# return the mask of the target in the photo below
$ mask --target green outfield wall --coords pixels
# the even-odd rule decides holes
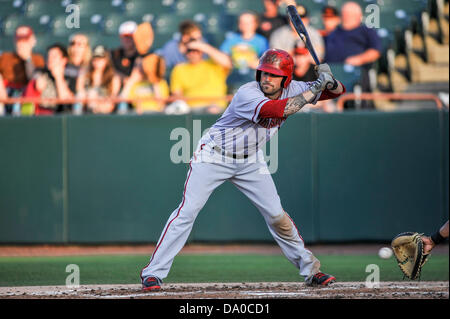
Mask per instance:
[[[218,117],[211,115],[166,116],[162,115],[131,116],[75,116],[0,118],[0,243],[141,243],[156,242],[170,214],[181,202],[188,164],[172,162],[170,155],[183,137],[190,140],[188,159],[203,130],[211,126]],[[448,218],[449,206],[448,111],[428,111],[408,112],[349,112],[337,114],[306,113],[293,115],[278,133],[276,142],[267,145],[266,153],[284,209],[290,214],[305,242],[386,241],[401,231],[417,231],[427,233],[434,231]],[[198,216],[189,241],[267,241],[272,239],[262,217],[250,201],[227,181],[217,189]]]

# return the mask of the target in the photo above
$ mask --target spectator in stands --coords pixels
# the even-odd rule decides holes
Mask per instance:
[[[162,48],[156,50],[155,53],[159,55],[164,58],[167,69],[170,75],[170,72],[177,64],[187,62],[187,59],[185,54],[187,50],[186,43],[192,39],[201,40],[204,42],[206,42],[202,35],[202,31],[199,25],[193,21],[189,20],[184,20],[179,25],[179,37],[175,37],[167,42]]]
[[[26,89],[25,96],[47,98],[71,99],[75,96],[74,92],[69,87],[76,87],[76,79],[65,77],[65,69],[68,62],[68,56],[67,49],[61,44],[56,43],[50,46],[47,50],[47,60],[46,67],[40,70],[36,70],[35,74]],[[49,115],[71,109],[71,103],[70,105],[58,103],[42,103],[35,106],[35,115]]]
[[[317,79],[317,75],[314,69],[315,65],[312,61],[309,51],[303,46],[294,48],[292,56],[294,60],[294,68],[293,79],[297,81],[303,81],[305,82],[314,81]]]
[[[164,59],[158,55],[150,52],[143,55],[138,59],[130,77],[120,93],[120,97],[131,99],[146,99],[139,101],[133,101],[132,106],[137,114],[148,113],[163,112],[166,102],[165,100],[169,97],[169,87],[165,77],[165,66]]]
[[[137,23],[133,21],[127,21],[122,23],[119,27],[119,34],[120,38],[121,46],[111,51],[111,58],[115,69],[118,74],[121,78],[124,83],[131,74],[136,60],[139,56],[133,39],[133,34],[137,28]]]
[[[132,102],[132,105],[137,114],[152,113],[159,113],[163,112],[166,104],[165,100],[170,96],[168,82],[164,79],[160,79],[159,81],[153,84],[146,80],[142,80],[134,84],[130,89],[128,96],[131,99],[139,99],[136,101]]]
[[[103,46],[99,45],[94,48],[92,58],[86,71],[82,71],[77,82],[77,97],[84,98],[91,98],[116,97],[119,93],[121,84],[120,77],[116,74],[108,53]],[[112,102],[102,102],[102,103],[94,101],[95,102],[87,103],[86,108],[87,113],[110,113],[114,110],[115,104]]]
[[[210,45],[202,41],[192,39],[186,44],[187,50],[185,54],[188,62],[179,64],[172,70],[170,81],[171,94],[176,98],[190,98],[188,104],[193,112],[212,113],[216,114],[223,112],[228,102],[222,98],[214,101],[201,99],[201,97],[225,97],[227,92],[226,79],[230,69],[232,68],[232,63],[230,57],[226,54]],[[204,54],[210,57],[206,60],[202,58]],[[199,99],[191,100],[198,97]],[[172,107],[169,104],[168,108]]]
[[[371,92],[371,85],[369,75],[369,71],[373,63],[378,60],[381,55],[382,47],[382,42],[374,29],[368,27],[362,23],[363,15],[362,10],[359,4],[355,2],[346,2],[341,10],[341,24],[333,32],[329,34],[326,40],[326,52],[325,63],[344,63],[356,66],[361,67],[361,87],[363,92]],[[374,108],[374,104],[363,101],[362,108]]]
[[[80,33],[76,33],[69,37],[69,45],[68,49],[69,61],[68,65],[72,65],[79,68],[83,67],[87,67],[89,65],[92,54],[91,50],[88,36],[84,34]]]
[[[119,34],[121,46],[111,51],[110,57],[111,55],[112,62],[116,72],[120,76],[121,82],[121,86],[125,88],[134,68],[136,62],[139,56],[133,37],[134,32],[136,31],[138,26],[136,22],[130,20],[122,23],[119,27]],[[123,102],[118,104],[117,112],[123,114],[128,112],[128,110],[131,106],[129,103]]]
[[[283,26],[274,31],[271,36],[270,41],[270,47],[273,48],[283,49],[293,55],[296,48],[304,48],[305,46],[303,42],[299,37],[294,27],[290,21],[289,25]],[[302,5],[297,5],[297,10],[300,16],[311,39],[312,44],[319,59],[322,60],[325,55],[325,45],[322,37],[319,32],[315,28],[310,25],[309,20],[307,8]],[[311,63],[314,63],[311,56]]]
[[[338,10],[335,7],[331,6],[325,6],[322,10],[322,20],[324,27],[324,29],[320,30],[319,31],[322,36],[324,39],[333,31],[334,31],[341,22],[341,21]]]
[[[288,23],[288,20],[286,16],[279,14],[278,10],[281,0],[262,0],[264,4],[265,11],[259,16],[260,23],[256,33],[263,35],[269,41],[271,35],[274,30]]]
[[[165,99],[169,96],[167,81],[164,79],[166,66],[164,58],[150,50],[153,43],[153,29],[150,23],[143,23],[134,28],[131,34],[138,54],[135,60],[130,74],[125,82],[124,82],[120,92],[119,97],[125,99],[146,98],[146,101],[134,101],[130,104],[124,101],[119,103],[117,109],[117,113],[124,114],[128,112],[129,106],[133,107],[138,114],[145,112],[159,112],[163,110],[165,105]],[[150,36],[150,40],[147,44],[139,42],[148,40]],[[153,101],[148,99],[153,97]],[[138,34],[133,33],[138,31]]]
[[[32,52],[37,40],[31,27],[23,25],[17,28],[15,32],[15,52],[5,52],[0,55],[0,98],[15,97],[21,97],[29,81],[31,80],[33,73],[36,68],[43,68],[45,64],[44,58],[40,55]],[[13,105],[0,105],[0,107],[5,109],[0,111],[10,115],[13,111]],[[14,104],[17,106],[20,108],[20,104]],[[21,110],[14,110],[14,112],[18,112]]]
[[[231,57],[233,64],[233,69],[227,80],[230,92],[233,92],[243,84],[254,79],[255,74],[255,70],[258,64],[259,58],[268,48],[268,42],[266,38],[256,33],[259,23],[259,19],[257,14],[253,12],[248,11],[241,14],[240,13],[238,25],[239,33],[234,32],[229,36],[225,40],[219,49]]]

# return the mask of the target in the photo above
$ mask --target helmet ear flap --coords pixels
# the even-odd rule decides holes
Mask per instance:
[[[261,77],[261,71],[260,70],[256,70],[256,80],[259,84]]]

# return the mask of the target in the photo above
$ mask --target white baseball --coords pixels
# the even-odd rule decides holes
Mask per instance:
[[[393,252],[391,248],[387,247],[382,247],[378,252],[379,257],[383,259],[389,259],[393,254]]]

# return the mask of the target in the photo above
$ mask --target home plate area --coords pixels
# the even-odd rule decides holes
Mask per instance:
[[[173,283],[164,284],[161,290],[153,292],[145,292],[141,290],[141,286],[136,284],[128,285],[82,285],[76,288],[61,286],[6,287],[0,287],[0,299],[6,298],[23,299],[263,299],[267,298],[274,299],[449,299],[449,282],[443,281],[416,282],[412,281],[402,281],[400,282],[380,282],[378,287],[367,287],[364,282],[339,282],[326,287],[307,287],[303,282],[299,283],[292,282],[240,283]]]

